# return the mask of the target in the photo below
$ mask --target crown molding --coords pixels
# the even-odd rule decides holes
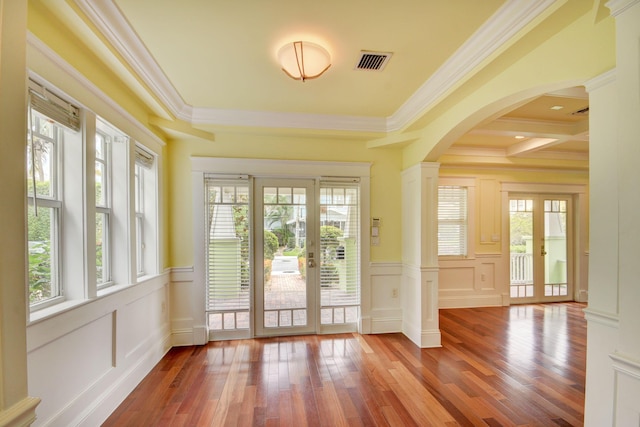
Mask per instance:
[[[167,108],[175,117],[187,121],[191,121],[191,107],[186,104],[128,22],[113,0],[100,1],[82,0],[75,0],[76,5],[80,8],[126,62],[138,75],[151,91]]]
[[[609,8],[612,16],[617,18],[619,15],[625,12],[632,7],[640,3],[640,0],[610,0],[604,5]]]
[[[521,30],[555,3],[554,0],[510,0],[504,5],[459,48],[450,59],[431,76],[393,115],[388,118],[388,131],[398,131],[404,128],[437,103],[439,99],[452,89],[467,76],[483,61],[487,59],[501,48]]]
[[[500,49],[515,35],[558,1],[555,0],[508,0],[470,39],[393,114],[388,117],[345,116],[295,113],[277,113],[261,111],[228,110],[194,107],[185,102],[137,35],[113,0],[96,1],[86,0],[74,0],[75,4],[79,7],[150,90],[176,118],[195,124],[241,126],[254,126],[366,132],[394,132],[402,129],[436,104],[443,96],[466,78],[479,65]]]

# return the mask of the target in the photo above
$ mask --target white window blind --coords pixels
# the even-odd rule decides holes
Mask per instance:
[[[206,258],[207,295],[206,307],[210,329],[215,330],[249,329],[250,285],[250,243],[249,184],[248,179],[221,179],[205,176],[206,206],[207,227],[206,232]]]
[[[62,125],[74,131],[78,131],[81,129],[80,110],[81,109],[55,94],[42,85],[31,80],[29,82],[29,99],[30,107]]]
[[[438,255],[443,256],[467,256],[467,247],[468,213],[467,202],[468,192],[466,187],[458,186],[439,186],[438,191]]]
[[[320,181],[320,237],[321,262],[320,267],[321,297],[321,324],[327,324],[355,323],[359,317],[360,295],[360,197],[359,182]]]

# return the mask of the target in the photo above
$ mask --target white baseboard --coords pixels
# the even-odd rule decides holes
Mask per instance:
[[[442,293],[439,297],[439,309],[458,308],[489,307],[490,306],[504,306],[503,296],[501,294],[489,295],[449,296],[443,296]]]
[[[372,319],[371,324],[371,333],[374,334],[389,333],[402,332],[402,317],[396,317],[394,318],[380,318]]]

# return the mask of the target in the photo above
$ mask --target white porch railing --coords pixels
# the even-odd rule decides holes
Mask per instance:
[[[512,285],[525,284],[533,284],[533,254],[523,253],[510,253],[510,282]]]

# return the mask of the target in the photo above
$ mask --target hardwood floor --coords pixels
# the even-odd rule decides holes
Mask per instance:
[[[586,327],[581,303],[484,308],[440,310],[443,348],[420,349],[401,334],[367,335],[350,334],[275,338],[218,342],[202,346],[173,348],[109,418],[103,426],[232,426],[236,425],[293,426],[458,426],[578,426],[583,424],[585,371]]]

